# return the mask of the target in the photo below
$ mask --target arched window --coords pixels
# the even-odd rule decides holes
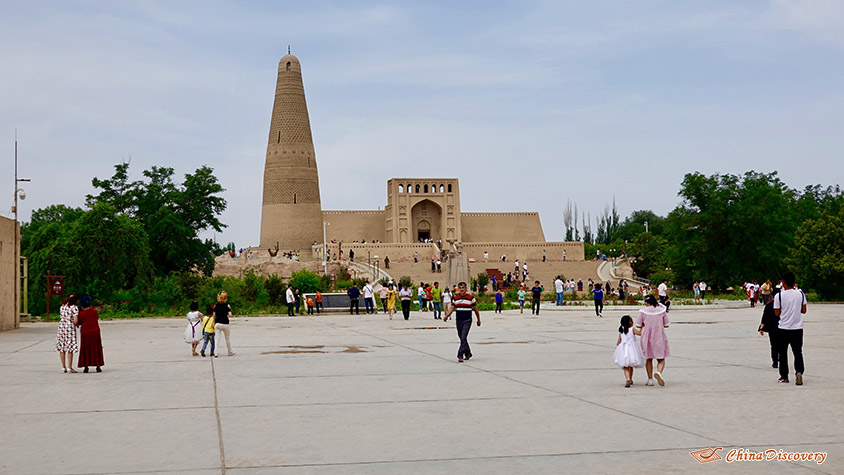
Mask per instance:
[[[417,184],[415,186],[415,193],[420,193],[420,186],[421,185]]]
[[[286,71],[290,71],[291,69],[291,62],[287,62],[286,65]]]
[[[406,189],[407,193],[412,193],[412,186],[411,184],[407,184]]]
[[[447,190],[450,194],[452,191],[452,184],[448,184],[447,189]]]
[[[445,185],[441,184],[439,186],[439,192],[442,193],[444,192],[444,186]]]
[[[398,187],[398,193],[403,193],[404,191],[404,186],[401,184],[399,184]]]
[[[427,193],[429,192],[428,186],[426,183],[424,186],[424,193],[428,194]]]

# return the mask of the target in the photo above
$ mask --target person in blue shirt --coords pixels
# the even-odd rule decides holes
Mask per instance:
[[[603,303],[604,293],[602,289],[602,284],[596,283],[592,292],[594,296],[595,308],[595,312],[597,317],[602,317]]]
[[[495,313],[502,313],[503,296],[501,291],[499,290],[498,290],[495,295],[495,301],[496,305],[495,309]]]

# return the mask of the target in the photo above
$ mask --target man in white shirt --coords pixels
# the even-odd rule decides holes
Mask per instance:
[[[365,314],[375,313],[374,306],[374,290],[369,281],[366,281],[363,289],[363,293],[365,305]]]
[[[556,295],[556,305],[559,306],[563,305],[564,289],[564,284],[560,276],[557,276],[554,282]]]
[[[288,308],[288,316],[294,316],[294,310],[295,298],[291,283],[288,286],[286,293],[286,301]]]
[[[699,290],[701,299],[705,299],[705,293],[707,290],[707,286],[705,282],[706,281],[700,281],[698,285]]]
[[[661,283],[659,284],[658,289],[658,294],[659,302],[667,307],[670,304],[667,304],[669,297],[667,287],[667,280],[663,279]],[[665,310],[668,311],[668,309]]]
[[[794,361],[796,385],[803,385],[804,362],[802,354],[803,334],[803,316],[807,311],[807,301],[805,295],[795,284],[795,276],[792,272],[788,271],[783,274],[782,281],[782,290],[774,299],[774,313],[780,318],[778,326],[780,382],[788,383],[788,346],[791,345]]]
[[[485,251],[483,253],[483,261],[486,263],[488,260],[488,253],[489,252]]]

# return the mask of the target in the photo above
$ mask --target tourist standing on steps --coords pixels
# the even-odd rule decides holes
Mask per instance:
[[[230,322],[229,318],[233,316],[231,307],[227,302],[227,292],[223,291],[217,295],[217,303],[214,307],[215,321],[215,332],[218,340],[219,339],[225,338],[228,356],[233,356],[237,353],[232,350],[232,346],[230,342],[230,333],[229,326]],[[217,343],[218,348],[222,346]]]
[[[355,314],[360,315],[359,308],[360,291],[354,283],[353,283],[352,287],[347,290],[347,294],[350,300],[350,315]]]
[[[543,248],[542,255],[542,262],[546,262],[546,252]]]
[[[475,298],[467,292],[467,284],[464,282],[459,282],[457,291],[453,297],[453,304],[443,319],[444,322],[448,320],[453,312],[457,311],[455,320],[460,343],[457,355],[459,363],[469,359],[473,356],[468,343],[468,334],[472,324],[472,312],[477,316],[477,326],[481,325],[480,315]]]
[[[544,289],[540,285],[540,281],[535,281],[535,285],[531,288],[532,296],[532,314],[539,315],[541,300],[541,296]]]
[[[564,284],[560,276],[558,275],[554,282],[556,297],[556,301],[555,305],[559,306],[563,305],[564,297]]]
[[[418,252],[416,251],[414,251],[414,255],[413,260],[414,258],[414,263],[418,263]]]
[[[563,261],[566,261],[566,250],[563,250],[563,255],[562,257]]]
[[[375,314],[374,299],[374,290],[369,281],[366,281],[363,290],[363,294],[365,306],[365,314]]]
[[[60,358],[63,369],[63,373],[74,373],[78,372],[73,368],[73,354],[78,351],[78,344],[74,320],[78,316],[79,312],[77,305],[79,301],[79,294],[73,293],[61,302],[60,314],[61,318],[57,330],[56,351],[60,353]]]
[[[648,376],[647,386],[654,386],[653,380],[654,376],[660,386],[664,386],[665,382],[662,374],[665,366],[665,358],[670,355],[669,346],[665,330],[670,325],[665,306],[657,302],[654,296],[650,295],[645,298],[646,307],[640,310],[636,320],[636,325],[642,332],[640,341],[643,353],[646,360],[646,369]],[[657,359],[657,370],[653,371],[653,359]]]
[[[803,338],[803,316],[807,311],[807,301],[804,293],[796,287],[795,275],[790,271],[783,273],[782,282],[782,289],[773,300],[774,313],[779,317],[778,330],[780,382],[788,383],[788,348],[790,344],[794,358],[796,385],[803,385],[804,364],[802,352]]]
[[[286,302],[288,309],[288,316],[294,316],[294,304],[295,296],[291,284],[288,284],[287,290],[285,294]]]
[[[604,293],[602,289],[602,284],[596,283],[592,292],[594,297],[595,309],[596,316],[602,317]]]
[[[405,320],[408,320],[410,315],[410,310],[413,293],[407,285],[403,285],[402,289],[398,294],[401,301],[402,314],[403,314]],[[419,289],[422,289],[421,285]]]
[[[92,301],[91,297],[87,296],[80,297],[80,305],[82,309],[74,319],[74,324],[80,327],[80,346],[77,367],[84,368],[83,372],[88,373],[88,366],[96,366],[96,372],[102,372],[101,366],[104,366],[103,350],[100,329],[98,323],[98,314],[97,310],[91,307]]]

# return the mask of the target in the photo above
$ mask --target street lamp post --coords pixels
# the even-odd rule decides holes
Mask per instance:
[[[327,275],[327,238],[326,227],[330,225],[330,223],[324,220],[323,225],[324,242],[323,251],[323,259],[324,275]]]
[[[14,235],[13,252],[16,256],[14,282],[14,297],[16,302],[14,306],[15,318],[15,327],[19,327],[20,311],[20,297],[19,292],[20,278],[19,274],[20,270],[20,255],[18,249],[20,240],[18,218],[18,199],[23,200],[27,197],[23,189],[19,188],[19,183],[32,181],[30,179],[18,178],[18,153],[17,130],[15,130],[14,157],[14,200],[12,210],[14,214]]]

